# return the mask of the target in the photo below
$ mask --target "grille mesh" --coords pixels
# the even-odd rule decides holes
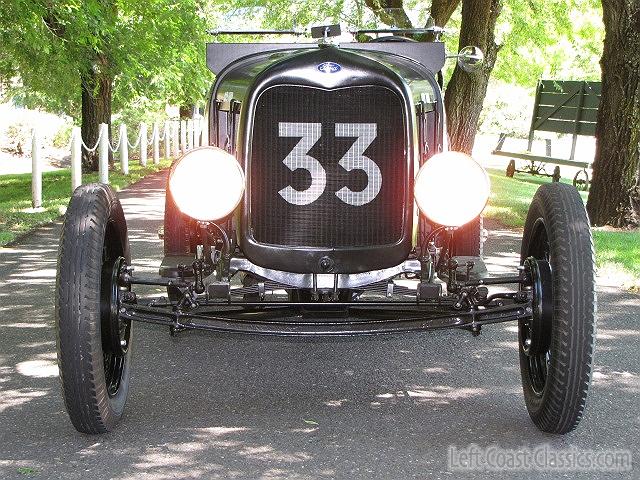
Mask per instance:
[[[259,97],[255,111],[250,169],[251,189],[250,228],[256,242],[275,245],[320,248],[377,246],[395,244],[402,236],[406,166],[404,147],[404,130],[401,101],[395,93],[383,87],[357,87],[329,91],[297,86],[278,86],[267,90]],[[300,200],[300,193],[312,186],[312,176],[317,177],[314,186],[322,186],[322,174],[317,168],[292,170],[283,162],[294,148],[302,149],[302,155],[309,148],[308,155],[318,160],[325,173],[325,189],[317,188]],[[363,154],[374,161],[381,174],[381,182],[371,167],[361,162],[359,155],[347,153],[356,142],[372,141]],[[355,167],[362,167],[370,173],[357,168],[347,171],[338,163],[342,157],[351,159]],[[336,193],[352,204],[369,198],[379,189],[374,199],[361,205],[346,204]],[[343,186],[354,192],[367,191],[362,194],[351,194]],[[313,165],[313,161],[305,160],[305,166]],[[376,126],[372,138],[371,124]],[[365,128],[354,124],[368,124]],[[336,128],[336,124],[349,124]]]

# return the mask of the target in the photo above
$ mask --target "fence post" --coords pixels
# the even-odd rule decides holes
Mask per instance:
[[[36,128],[34,128],[32,134],[32,149],[31,153],[32,159],[32,206],[34,209],[38,209],[42,208],[42,174],[40,156],[40,146],[39,137]]]
[[[121,150],[120,154],[121,168],[123,175],[129,175],[128,141],[128,137],[126,124],[120,124],[120,146]]]
[[[201,145],[205,145],[205,146],[209,145],[208,126],[206,117],[201,118]]]
[[[164,133],[163,137],[164,139],[164,157],[165,159],[169,159],[171,155],[171,138],[170,123],[169,121],[165,121],[164,128]]]
[[[187,119],[187,141],[188,143],[187,148],[188,150],[192,150],[194,146],[193,142],[194,140],[194,134],[193,127],[194,129],[194,124],[193,120],[189,119],[188,121]]]
[[[187,125],[186,121],[182,120],[181,122],[180,120],[180,132],[181,146],[181,150],[182,154],[186,153],[187,149]]]
[[[100,127],[99,150],[99,180],[101,183],[108,184],[108,172],[109,144],[108,125],[105,123],[101,123]]]
[[[73,191],[82,184],[82,177],[81,162],[82,148],[81,131],[80,127],[73,127],[72,131],[71,150],[71,175],[72,191]]]
[[[194,134],[194,147],[198,147],[201,145],[200,138],[201,130],[201,126],[200,117],[198,117],[193,121],[194,123],[194,128],[193,126]]]
[[[159,159],[159,132],[158,123],[154,121],[153,126],[152,133],[153,155],[153,164],[158,165],[160,160]]]
[[[147,125],[143,121],[140,125],[140,165],[146,166],[147,162],[147,145],[148,147],[147,138]]]
[[[180,156],[179,133],[179,121],[176,120],[171,122],[173,137],[173,155],[176,159]]]

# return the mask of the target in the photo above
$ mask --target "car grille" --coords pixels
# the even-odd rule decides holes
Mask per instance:
[[[276,86],[260,94],[255,110],[251,156],[248,175],[250,179],[250,232],[257,243],[274,245],[318,248],[361,247],[391,245],[402,239],[405,195],[407,184],[403,107],[399,96],[387,88],[374,86],[326,90],[297,86]],[[316,124],[315,129],[321,129],[320,139],[314,144],[310,141],[307,155],[319,161],[326,176],[326,184],[323,191],[320,184],[312,184],[312,174],[304,169],[291,170],[283,161],[302,139],[294,133],[301,128],[292,124]],[[339,162],[357,141],[357,124],[375,124],[375,138],[363,154],[378,165],[380,176],[369,166],[369,175],[357,167],[348,172]],[[290,192],[308,190],[312,185],[316,188],[314,201],[304,204],[296,204],[286,200],[280,192],[288,186],[293,188]],[[357,204],[372,198],[356,192],[375,191],[381,176],[381,185],[375,198],[361,205]],[[367,166],[357,152],[346,156],[356,160],[354,166]],[[346,203],[335,194],[345,186],[355,194],[345,194]],[[356,125],[355,127],[343,126],[343,132],[336,131],[336,123]],[[311,164],[304,157],[304,147],[301,161],[306,167]]]

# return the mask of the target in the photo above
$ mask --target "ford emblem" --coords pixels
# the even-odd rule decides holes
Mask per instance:
[[[322,72],[323,73],[335,73],[340,71],[342,67],[338,64],[333,62],[323,62],[317,66],[318,71]]]

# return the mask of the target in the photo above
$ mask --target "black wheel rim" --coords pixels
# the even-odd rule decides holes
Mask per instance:
[[[107,391],[109,397],[114,397],[118,393],[120,386],[126,363],[126,357],[104,352],[104,368]]]
[[[114,245],[108,228],[103,252],[102,265],[101,285],[100,289],[101,295],[100,315],[104,371],[106,387],[109,397],[113,397],[118,394],[124,373],[126,369],[128,360],[127,352],[131,336],[131,323],[121,321],[118,315],[121,294],[129,289],[120,286],[120,276],[126,264],[125,259],[111,251],[110,245]]]
[[[541,397],[544,393],[547,378],[551,361],[551,354],[550,347],[544,349],[538,352],[531,351],[530,347],[533,335],[533,320],[527,320],[520,323],[520,344],[521,354],[524,355],[527,366],[527,374],[531,388],[536,396]],[[531,257],[538,260],[544,260],[551,265],[551,259],[549,242],[546,227],[541,218],[534,225],[528,252]]]

